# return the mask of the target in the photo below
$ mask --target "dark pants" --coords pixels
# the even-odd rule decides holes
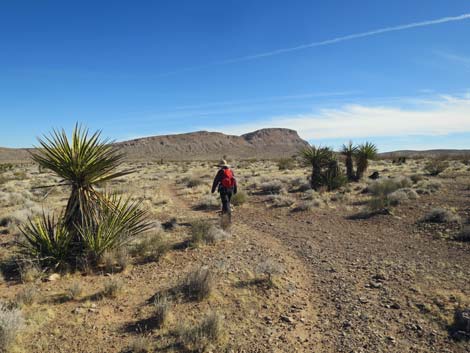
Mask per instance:
[[[226,213],[230,215],[231,213],[231,207],[230,202],[233,194],[233,190],[231,189],[227,189],[223,187],[219,189],[219,191],[222,203],[222,213],[224,214]]]

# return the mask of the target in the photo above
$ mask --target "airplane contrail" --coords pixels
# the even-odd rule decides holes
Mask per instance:
[[[439,19],[417,22],[389,27],[382,28],[365,32],[357,33],[338,37],[321,41],[313,42],[287,48],[283,48],[267,52],[259,53],[251,55],[219,61],[199,66],[189,67],[161,74],[158,76],[166,76],[187,71],[194,71],[216,65],[222,65],[258,59],[306,49],[310,48],[323,46],[351,40],[393,32],[416,28],[466,20],[470,18],[470,13],[466,13],[458,16],[444,17]]]

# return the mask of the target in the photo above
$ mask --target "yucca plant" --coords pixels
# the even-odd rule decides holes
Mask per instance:
[[[302,161],[312,167],[312,172],[310,182],[312,189],[317,190],[322,184],[322,168],[326,167],[330,161],[333,157],[333,152],[330,148],[326,147],[317,147],[312,145],[307,147],[306,147],[300,151],[300,157]]]
[[[358,146],[355,155],[356,162],[357,166],[356,177],[358,180],[362,178],[365,172],[368,170],[369,160],[375,159],[377,156],[378,150],[375,144],[370,142],[366,142]]]
[[[45,266],[59,267],[63,266],[70,260],[71,254],[71,250],[72,236],[60,218],[56,221],[54,217],[43,213],[42,216],[35,219],[30,219],[28,223],[20,228],[21,232],[24,236],[24,240],[18,242],[21,253],[29,257],[37,259]]]
[[[100,140],[100,130],[90,136],[89,131],[76,124],[70,142],[64,130],[60,131],[54,130],[50,137],[39,138],[40,147],[37,152],[32,152],[32,158],[42,167],[52,171],[62,178],[60,185],[68,185],[72,188],[64,215],[64,224],[71,233],[75,233],[76,226],[84,225],[86,218],[92,216],[96,206],[100,201],[101,195],[95,190],[94,185],[128,174],[133,171],[115,171],[123,160],[124,154],[120,152],[107,140]]]
[[[105,195],[100,202],[96,216],[92,218],[86,218],[85,223],[76,229],[80,235],[84,250],[87,256],[93,261],[98,261],[106,251],[115,249],[120,247],[129,241],[134,236],[149,229],[151,225],[146,218],[146,212],[139,208],[139,202],[134,202],[129,199],[125,199],[116,195]]]
[[[352,141],[348,141],[350,142],[346,145],[342,145],[341,153],[344,157],[345,155],[346,173],[347,177],[349,181],[353,181],[357,178],[354,172],[353,158],[355,154],[357,151],[357,146],[353,145]]]
[[[32,153],[32,158],[41,166],[51,170],[63,179],[57,185],[69,185],[72,190],[63,215],[56,223],[53,218],[44,216],[40,221],[30,221],[23,229],[26,240],[22,249],[26,254],[57,265],[66,262],[72,263],[84,256],[91,256],[95,259],[99,259],[105,251],[118,247],[131,237],[148,229],[150,224],[147,220],[146,212],[138,209],[139,204],[119,197],[98,192],[94,187],[98,184],[131,173],[133,170],[115,171],[125,157],[107,140],[101,140],[99,131],[91,135],[77,124],[73,131],[70,142],[64,130],[60,132],[54,130],[52,135],[39,140],[42,148]]]

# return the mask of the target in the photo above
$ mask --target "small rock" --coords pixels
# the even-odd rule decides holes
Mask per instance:
[[[286,323],[292,324],[294,323],[294,319],[292,317],[284,315],[283,315],[280,317],[281,321],[288,322]]]
[[[56,281],[60,279],[61,277],[61,275],[57,273],[54,273],[50,275],[47,279],[49,281]]]

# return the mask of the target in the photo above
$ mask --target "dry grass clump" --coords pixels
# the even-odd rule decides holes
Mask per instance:
[[[75,281],[67,288],[66,293],[67,297],[71,300],[76,300],[80,297],[83,292],[83,288],[81,284],[77,281]]]
[[[410,188],[403,188],[395,191],[388,195],[388,199],[391,205],[397,205],[405,202],[409,200],[415,200],[419,197],[418,193],[414,190]]]
[[[123,282],[116,278],[111,278],[105,282],[103,292],[102,290],[102,294],[104,297],[111,298],[116,298],[123,289]]]
[[[199,220],[192,223],[191,228],[191,245],[196,246],[202,244],[212,244],[218,241],[226,239],[230,237],[229,233],[221,229],[216,227],[210,222],[206,220]]]
[[[461,221],[461,217],[456,214],[452,211],[441,208],[434,208],[425,215],[421,220],[421,222],[436,223],[460,223]]]
[[[203,319],[200,323],[193,327],[185,325],[180,326],[177,330],[176,333],[179,339],[184,346],[191,351],[204,352],[209,345],[217,342],[220,338],[222,334],[222,319],[217,313],[211,313]]]
[[[160,232],[149,232],[139,238],[136,242],[132,244],[131,249],[131,254],[145,261],[158,261],[162,257],[169,251],[170,247],[168,243]]]
[[[258,265],[256,269],[256,273],[264,277],[264,281],[271,287],[274,286],[274,280],[275,276],[279,275],[283,270],[283,268],[281,264],[272,259],[266,259],[261,262]]]
[[[24,283],[29,283],[34,282],[40,279],[43,275],[43,273],[38,266],[38,265],[30,261],[28,261],[23,263],[19,263],[19,272],[21,280]]]
[[[9,352],[15,342],[17,337],[23,328],[24,326],[24,319],[21,310],[18,308],[7,305],[4,303],[0,302],[0,352]]]
[[[128,353],[150,353],[152,350],[152,343],[150,337],[145,335],[140,335],[132,341],[128,348]]]
[[[160,328],[164,326],[169,316],[170,310],[170,304],[166,296],[157,296],[154,301],[153,303],[154,315],[155,322],[158,328]]]
[[[424,169],[430,176],[437,176],[443,172],[449,167],[449,163],[447,161],[433,160],[426,165]]]
[[[416,185],[417,189],[416,191],[420,194],[421,193],[426,194],[435,192],[439,190],[442,186],[442,182],[435,180],[430,181],[426,180],[422,180]]]
[[[204,182],[201,178],[191,177],[186,180],[185,181],[186,186],[190,188],[192,188],[200,186],[204,184]]]
[[[27,286],[19,291],[16,295],[15,298],[15,302],[18,307],[29,306],[36,302],[38,294],[38,291],[36,287],[32,286]]]
[[[317,191],[313,190],[314,189],[309,189],[302,194],[301,199],[306,200],[316,200],[320,198],[320,197]]]
[[[212,274],[208,268],[204,267],[201,267],[188,273],[181,286],[182,292],[187,298],[196,300],[200,301],[210,296],[213,290],[214,286],[214,279]]]
[[[301,212],[310,211],[314,209],[314,208],[318,208],[321,207],[322,204],[320,200],[308,200],[298,203],[292,211],[295,212]]]
[[[200,200],[196,203],[195,208],[197,210],[215,210],[219,208],[220,206],[220,202],[217,197],[212,194],[209,194],[202,196]]]
[[[268,195],[273,194],[279,194],[283,191],[284,187],[283,183],[281,181],[277,180],[271,180],[273,181],[264,182],[260,184],[259,188],[262,194]]]
[[[411,187],[413,183],[410,178],[404,177],[394,177],[396,178],[381,179],[371,182],[368,186],[368,191],[375,196],[381,196],[390,194],[398,189],[407,188]]]
[[[267,201],[271,203],[273,207],[288,207],[292,206],[295,202],[296,201],[292,198],[288,196],[284,195],[271,195],[267,197]]]
[[[237,194],[233,195],[231,201],[232,204],[236,206],[242,205],[242,204],[246,203],[248,199],[248,195],[244,192],[242,191],[238,191]]]
[[[279,170],[290,170],[295,169],[296,165],[295,160],[291,158],[283,158],[279,160],[278,159],[277,166]]]

